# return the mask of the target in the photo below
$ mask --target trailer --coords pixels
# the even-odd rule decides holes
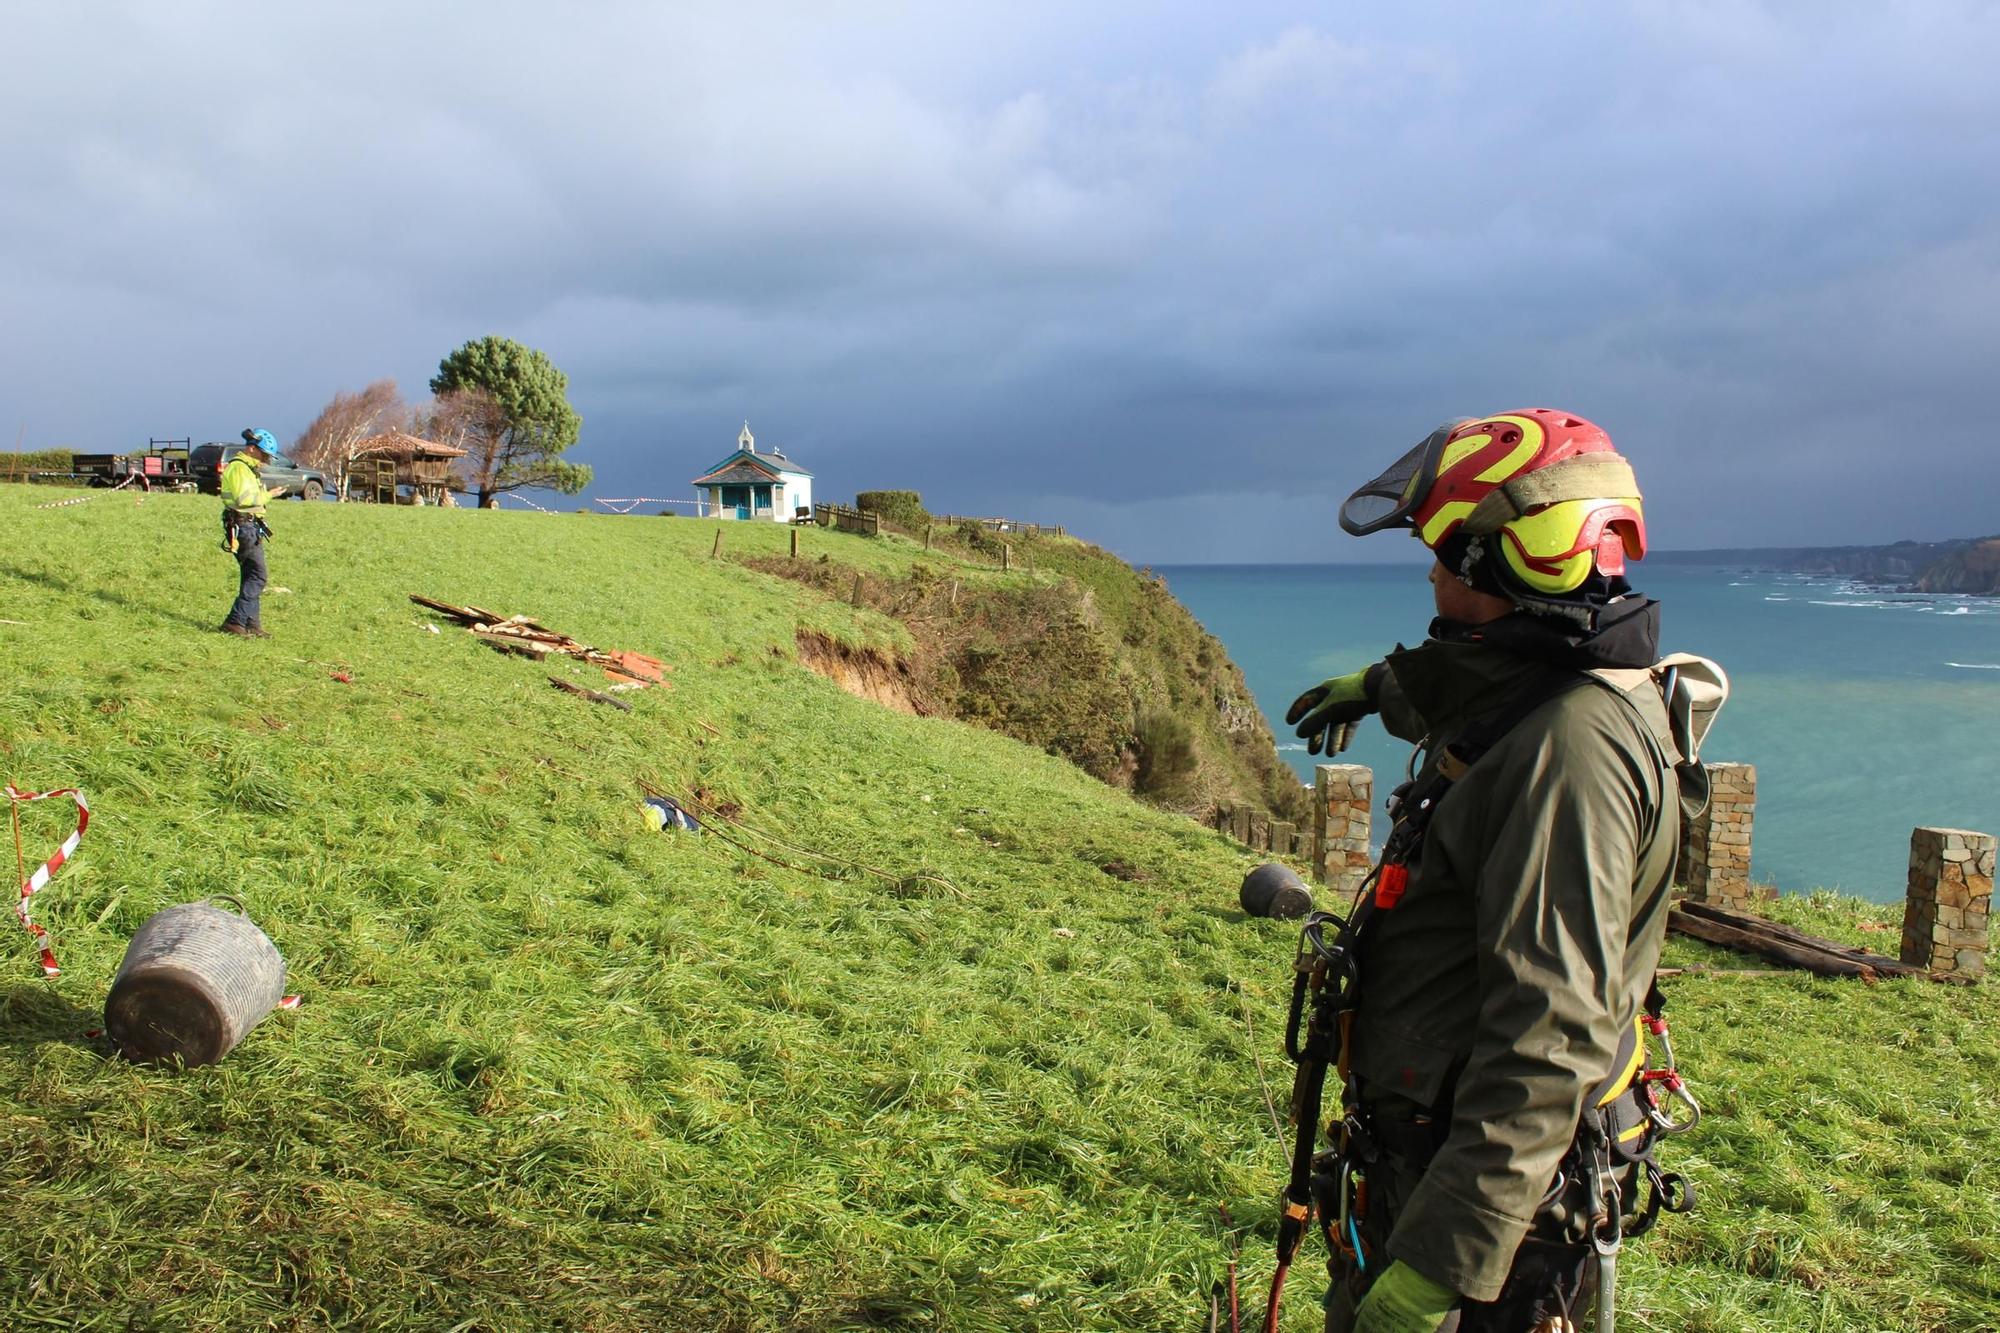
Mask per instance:
[[[131,484],[143,490],[161,488],[181,493],[193,493],[197,488],[197,481],[190,464],[191,438],[176,439],[149,439],[145,452],[132,454],[76,454],[72,464],[73,473],[92,487],[108,487]]]

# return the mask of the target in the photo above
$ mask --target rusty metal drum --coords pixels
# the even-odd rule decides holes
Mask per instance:
[[[127,1059],[203,1066],[221,1060],[283,997],[285,966],[279,951],[234,898],[219,898],[165,908],[148,919],[132,939],[106,1002],[106,1031]],[[225,910],[218,902],[232,903],[238,910]]]

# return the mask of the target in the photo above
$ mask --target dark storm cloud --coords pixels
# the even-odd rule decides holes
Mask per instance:
[[[443,351],[491,330],[543,347],[569,372],[600,494],[682,495],[743,419],[811,465],[827,493],[912,484],[940,506],[1064,521],[1140,559],[1356,558],[1382,552],[1329,537],[1331,507],[1381,461],[1445,416],[1550,401],[1597,417],[1636,459],[1662,545],[1871,540],[1991,529],[2000,473],[1975,423],[2000,337],[2000,94],[1985,74],[2000,51],[2000,20],[1991,6],[1432,6],[1338,15],[1291,7],[956,7],[842,6],[837,21],[794,6],[543,6],[56,9],[13,19],[16,79],[0,87],[1,409],[36,443],[122,444],[152,434],[226,435],[253,417],[292,434],[335,392],[389,374],[418,391]]]

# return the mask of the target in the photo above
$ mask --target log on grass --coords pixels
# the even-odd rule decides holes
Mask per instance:
[[[1833,977],[1855,977],[1873,981],[1879,974],[1871,965],[1822,950],[1807,947],[1767,934],[1674,910],[1669,913],[1668,929],[1708,943],[1776,960],[1817,975]]]
[[[608,705],[628,713],[632,711],[632,703],[605,693],[581,687],[561,678],[549,676],[549,683],[557,689],[593,702]]]
[[[1683,913],[1860,964],[1881,976],[1928,976],[1927,969],[1906,964],[1897,959],[1816,936],[1778,922],[1704,902],[1684,901],[1679,906]]]

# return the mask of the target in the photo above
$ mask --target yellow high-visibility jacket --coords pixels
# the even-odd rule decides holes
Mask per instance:
[[[245,453],[239,453],[225,466],[220,479],[220,491],[225,510],[261,517],[273,496],[263,485],[257,468]]]

